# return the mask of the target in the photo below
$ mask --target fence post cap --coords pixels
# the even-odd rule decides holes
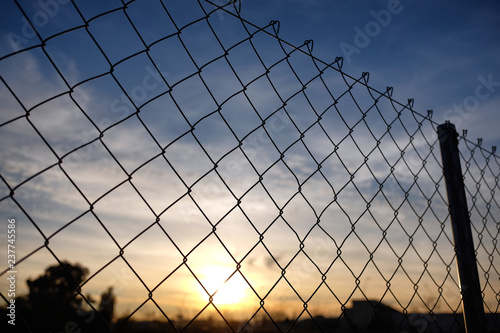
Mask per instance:
[[[448,121],[447,120],[444,124],[438,125],[437,129],[438,135],[439,140],[442,144],[447,141],[448,138],[451,138],[457,140],[458,136],[455,125]]]
[[[454,124],[449,121],[447,121],[443,124],[438,125],[438,130],[452,130],[456,132],[456,128]]]

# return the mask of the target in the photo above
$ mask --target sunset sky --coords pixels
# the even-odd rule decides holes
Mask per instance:
[[[120,317],[140,308],[133,318],[163,317],[148,296],[149,291],[167,316],[194,316],[208,304],[209,296],[228,278],[227,291],[213,301],[225,315],[250,318],[264,299],[266,309],[298,317],[307,302],[311,314],[339,315],[341,305],[363,297],[380,300],[400,310],[425,311],[425,303],[437,312],[459,310],[456,270],[435,126],[449,119],[474,142],[479,136],[486,151],[478,152],[465,183],[476,198],[471,217],[483,240],[478,249],[486,302],[496,311],[495,293],[499,293],[499,252],[493,240],[498,235],[498,157],[492,158],[484,176],[479,170],[500,138],[500,6],[497,1],[454,1],[453,6],[433,1],[351,1],[340,4],[324,0],[242,0],[240,16],[252,24],[241,22],[234,7],[213,11],[224,2],[137,0],[124,7],[121,1],[6,1],[0,4],[0,212],[17,221],[17,260],[28,257],[18,265],[19,295],[27,291],[24,280],[38,276],[58,259],[82,263],[91,273],[81,292],[96,296],[109,285],[114,285]],[[393,86],[393,97],[399,104],[379,95]],[[356,79],[369,71],[369,89]],[[328,68],[340,55],[343,59],[342,74],[337,63]],[[0,232],[2,247],[6,247],[6,229]],[[434,125],[424,118],[432,108]],[[6,280],[1,278],[0,290],[5,297]],[[460,141],[464,159],[471,155]],[[476,188],[472,178],[477,176],[483,187]],[[409,98],[414,98],[413,112],[407,107]],[[4,275],[7,268],[5,259],[0,266]],[[273,37],[278,27],[281,40]],[[31,19],[36,35],[24,15]]]

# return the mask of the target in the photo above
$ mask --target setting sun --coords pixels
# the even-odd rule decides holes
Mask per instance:
[[[201,286],[199,286],[199,290],[204,300],[208,301],[209,297],[208,293],[213,296],[213,303],[218,306],[231,305],[242,302],[247,295],[249,288],[247,283],[239,273],[234,273],[234,270],[228,267],[220,266],[209,266],[202,270],[199,278],[205,289]]]

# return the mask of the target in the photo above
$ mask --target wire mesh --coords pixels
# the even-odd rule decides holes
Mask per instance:
[[[342,70],[342,57],[328,64],[312,55],[313,41],[295,47],[280,38],[278,20],[260,28],[240,16],[241,3],[214,1],[134,1],[93,4],[77,1],[46,1],[42,11],[16,0],[8,10],[22,18],[22,33],[8,35],[9,44],[0,55],[2,164],[0,192],[2,211],[17,222],[17,294],[32,292],[20,283],[24,279],[33,281],[47,266],[78,262],[86,267],[86,274],[60,302],[79,308],[78,318],[70,320],[70,330],[130,332],[134,331],[301,332],[463,332],[460,294],[436,129],[430,110],[424,116],[413,109],[413,99],[403,105],[392,98],[392,87],[381,92],[369,86],[369,72],[353,78]],[[465,132],[459,139],[485,310],[491,331],[498,331],[499,282],[497,237],[499,232],[499,156],[468,140]],[[99,327],[91,326],[105,316],[93,297],[112,285],[116,317]],[[19,304],[17,328],[42,332],[52,321],[33,317]],[[2,298],[6,307],[10,301],[6,279],[12,270],[2,261]],[[49,310],[46,316],[60,316],[57,306]]]

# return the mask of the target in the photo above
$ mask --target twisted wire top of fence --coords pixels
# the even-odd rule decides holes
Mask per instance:
[[[413,109],[413,99],[404,104],[392,99],[392,87],[380,92],[369,85],[369,72],[356,77],[345,74],[341,56],[328,64],[312,55],[313,41],[295,47],[280,38],[278,20],[260,28],[240,16],[239,3],[211,1],[136,1],[96,4],[56,1],[45,16],[16,0],[10,11],[22,16],[22,35],[9,34],[11,50],[0,54],[1,140],[0,209],[16,221],[16,264],[18,281],[35,278],[46,266],[78,261],[89,270],[63,303],[82,308],[81,327],[91,327],[86,314],[94,312],[103,319],[103,312],[91,298],[111,284],[116,298],[115,316],[126,320],[107,320],[106,329],[124,331],[134,320],[155,319],[167,320],[170,330],[182,331],[208,325],[204,318],[215,313],[229,332],[255,329],[281,331],[298,330],[312,320],[310,331],[363,330],[364,320],[348,309],[368,303],[370,312],[390,306],[403,316],[389,327],[395,331],[417,327],[410,313],[460,313],[460,298],[445,190],[433,112],[420,113]],[[499,232],[499,156],[468,140],[465,133],[459,137],[485,309],[487,313],[498,313],[499,282],[497,237]],[[20,307],[20,325],[34,329],[52,324],[58,309],[51,309],[42,320]],[[426,323],[427,330],[451,331],[464,325],[455,315],[450,323],[432,319]],[[9,305],[8,284],[2,279],[0,296]],[[1,277],[7,276],[11,270],[3,260]],[[17,283],[18,293],[34,293]],[[332,321],[321,321],[318,316],[337,318]]]

